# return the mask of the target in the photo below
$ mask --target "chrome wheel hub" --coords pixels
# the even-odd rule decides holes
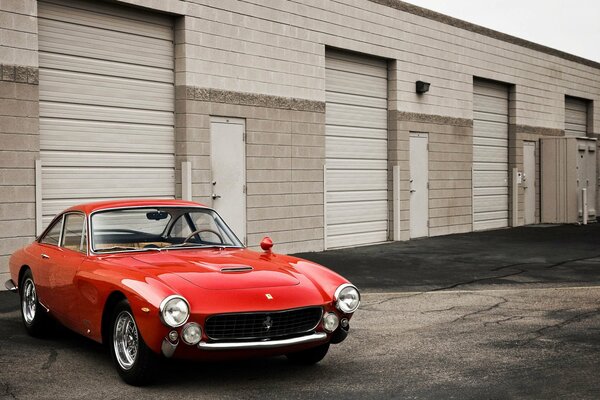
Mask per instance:
[[[23,285],[22,308],[23,315],[25,322],[29,325],[31,325],[35,319],[37,302],[37,295],[35,285],[31,278],[27,278]]]
[[[113,336],[113,344],[116,358],[120,366],[125,370],[131,369],[137,357],[139,343],[138,330],[132,315],[127,311],[121,311],[117,317],[115,322]]]

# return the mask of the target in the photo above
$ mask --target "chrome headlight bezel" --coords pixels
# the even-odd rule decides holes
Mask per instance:
[[[359,307],[361,298],[360,293],[356,287],[351,284],[347,283],[339,286],[335,291],[333,301],[334,299],[335,306],[338,310],[346,314],[351,314],[355,312]],[[356,306],[352,309],[347,309],[342,306],[339,300],[343,293],[341,293],[347,289],[355,290],[358,298]]]
[[[168,327],[175,328],[183,326],[188,320],[190,316],[190,306],[187,300],[183,296],[177,295],[171,295],[162,300],[159,307],[159,314],[161,322]],[[165,316],[164,314],[166,309],[169,302],[174,300],[179,300],[183,301],[186,305],[187,309],[187,314],[183,322],[176,324],[170,324],[165,320]]]

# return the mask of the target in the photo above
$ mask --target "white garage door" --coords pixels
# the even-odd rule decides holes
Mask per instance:
[[[582,137],[587,137],[587,101],[567,96],[565,99],[565,136]]]
[[[326,60],[326,239],[328,248],[368,244],[386,241],[388,237],[387,166],[387,67],[385,61],[335,52],[328,52]]]
[[[473,158],[474,162],[473,191],[474,230],[481,230],[508,227],[508,90],[506,86],[485,81],[474,81],[474,109]]]
[[[169,18],[144,13],[138,10],[117,7],[101,2],[51,1],[39,2],[40,127],[42,171],[43,224],[47,224],[49,219],[64,208],[77,203],[100,199],[138,197],[174,197],[174,51],[172,22]]]

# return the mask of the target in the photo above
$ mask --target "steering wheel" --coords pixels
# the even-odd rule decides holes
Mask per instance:
[[[208,232],[213,234],[217,236],[222,244],[224,243],[223,237],[217,232],[211,229],[198,229],[187,236],[182,243],[183,244],[187,243],[192,237],[199,234],[200,233],[204,232]]]

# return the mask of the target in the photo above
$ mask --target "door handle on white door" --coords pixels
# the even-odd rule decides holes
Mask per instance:
[[[44,259],[49,259],[50,257],[46,254],[41,254],[41,258]]]
[[[410,193],[412,193],[416,192],[416,189],[410,189]]]
[[[221,196],[214,193],[213,193],[211,197],[212,197],[213,201],[215,199],[217,199],[221,198]]]

